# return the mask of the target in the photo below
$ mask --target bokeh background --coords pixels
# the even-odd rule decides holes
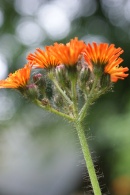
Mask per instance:
[[[0,195],[91,195],[91,190],[89,180],[76,133],[74,128],[59,117],[44,111],[31,103],[14,90],[1,89],[0,92]],[[26,57],[28,53],[33,52],[37,47],[44,48],[45,45],[53,44],[53,42],[68,42],[71,38],[78,37],[86,42],[102,42],[113,43],[118,47],[120,46],[125,51],[122,56],[124,60],[123,66],[130,66],[130,0],[0,0],[0,79],[6,78],[8,74],[22,67],[26,62]],[[103,96],[92,106],[88,120],[86,122],[86,133],[89,138],[89,142],[93,155],[97,171],[99,173],[103,194],[122,195],[130,195],[130,84],[130,77],[115,84],[114,91]]]

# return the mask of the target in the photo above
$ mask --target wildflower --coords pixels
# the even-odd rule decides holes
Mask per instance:
[[[126,67],[123,68],[121,65],[119,68],[119,64],[124,60],[118,56],[123,53],[123,51],[120,47],[116,49],[114,44],[111,44],[110,46],[106,43],[102,43],[98,45],[95,43],[91,44],[93,45],[88,44],[86,47],[84,54],[85,61],[86,61],[90,70],[92,71],[96,68],[97,69],[103,70],[103,72],[110,75],[111,82],[117,82],[119,78],[120,79],[123,79],[129,75],[124,72],[127,72],[129,69]]]
[[[0,88],[13,88],[15,89],[24,88],[27,84],[30,78],[31,66],[28,64],[26,64],[25,67],[18,70],[13,73],[14,74],[10,73],[9,75],[5,80],[1,80],[0,83]]]
[[[78,38],[75,38],[70,41],[70,42],[65,45],[61,43],[60,44],[56,43],[53,44],[55,45],[47,46],[45,47],[45,51],[44,51],[39,48],[35,50],[37,51],[33,54],[29,54],[27,57],[27,61],[28,59],[30,63],[33,64],[34,67],[39,68],[46,68],[55,67],[61,64],[69,65],[70,66],[74,65],[78,62],[79,58],[79,57],[81,53],[85,48],[85,44],[83,41],[79,41]]]
[[[34,66],[32,67],[39,68],[47,68],[54,67],[60,64],[60,61],[51,54],[51,52],[42,50],[43,49],[37,48],[35,53],[33,54],[30,53],[27,57],[27,60]]]
[[[61,63],[68,66],[72,66],[76,64],[78,62],[80,55],[85,48],[86,45],[85,44],[83,41],[79,41],[77,37],[74,37],[76,38],[69,40],[71,41],[66,44],[67,45],[62,44],[54,43],[54,46],[49,46],[45,48],[50,51],[52,54],[54,56],[61,61]]]

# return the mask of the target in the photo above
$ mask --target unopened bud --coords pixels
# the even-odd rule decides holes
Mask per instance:
[[[90,76],[90,70],[87,66],[83,66],[80,72],[80,78],[81,82],[85,82],[88,81],[88,80]]]
[[[47,85],[46,84],[46,83],[45,79],[41,73],[39,73],[35,75],[34,74],[33,79],[34,83],[39,86],[39,87]]]
[[[36,86],[38,87],[40,94],[44,96],[45,92],[46,85],[46,81],[42,74],[41,73],[37,73],[39,74],[35,74],[33,77],[33,80]]]
[[[68,74],[68,71],[66,67],[62,64],[58,66],[57,66],[55,70],[56,72],[56,78],[58,82],[62,89],[63,88],[68,87],[68,82],[69,78],[67,72]]]
[[[61,64],[57,66],[56,69],[56,74],[64,74],[65,68],[66,67],[62,64]]]
[[[33,76],[33,80],[35,84],[36,83],[42,78],[42,74],[40,73],[36,74]]]
[[[37,85],[35,85],[34,83],[26,86],[27,87],[26,94],[27,94],[29,98],[33,99],[38,98],[39,94],[38,88]]]
[[[84,58],[81,54],[78,58],[78,61],[76,67],[77,67],[77,71],[80,72],[84,65],[85,61],[84,62]]]
[[[63,107],[63,100],[61,96],[59,95],[55,95],[54,98],[54,104],[55,102],[56,106],[61,107]]]

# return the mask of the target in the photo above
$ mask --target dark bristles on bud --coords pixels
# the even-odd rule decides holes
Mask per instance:
[[[26,86],[26,93],[30,99],[37,99],[39,96],[39,91],[37,85],[36,85],[33,83]]]
[[[87,82],[89,80],[90,76],[90,73],[91,75],[90,71],[87,66],[86,66],[82,67],[82,68],[79,75],[80,76],[79,80],[80,78],[81,82]]]
[[[63,88],[66,89],[70,88],[70,81],[68,75],[68,69],[64,66],[66,65],[60,64],[62,65],[57,66],[55,70],[55,73],[54,74],[56,75],[56,79],[60,85],[62,89]]]
[[[63,100],[62,96],[59,94],[58,94],[54,96],[54,102],[56,106],[56,107],[61,108],[63,108],[64,103]]]
[[[58,66],[55,68],[56,77],[58,81],[64,85],[64,83],[66,79],[65,75],[66,71],[66,69],[64,65],[62,64]]]
[[[56,73],[59,74],[57,73],[61,74],[60,73],[64,74],[65,66],[66,65],[61,64],[57,66],[56,69]]]
[[[33,80],[35,84],[36,83],[44,76],[40,73],[36,74],[33,76]]]
[[[33,77],[33,80],[36,85],[40,87],[42,86],[43,87],[44,86],[45,88],[46,84],[46,79],[44,77],[41,73],[37,73],[39,74],[35,74]]]

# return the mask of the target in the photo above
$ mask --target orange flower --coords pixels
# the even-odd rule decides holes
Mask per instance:
[[[31,66],[28,64],[26,64],[25,67],[18,70],[13,73],[14,74],[10,73],[9,75],[5,80],[1,80],[0,83],[0,88],[13,88],[17,89],[20,88],[24,88],[27,84],[30,78]]]
[[[78,61],[81,53],[82,53],[86,46],[84,42],[83,41],[79,41],[77,37],[74,37],[76,38],[70,40],[70,42],[65,45],[60,43],[61,44],[55,43],[54,42],[54,46],[50,46],[46,47],[46,50],[51,52],[51,54],[63,64],[68,66],[72,66],[76,64]]]
[[[30,54],[27,56],[27,60],[29,60],[29,62],[34,66],[32,67],[39,68],[45,68],[54,67],[60,64],[60,61],[54,57],[51,53],[52,52],[46,51],[41,50],[43,49],[37,48],[35,53],[34,54]]]
[[[102,43],[97,45],[96,43],[91,44],[93,45],[88,44],[84,53],[84,57],[86,62],[87,62],[88,66],[92,72],[94,66],[103,66],[104,70],[104,73],[110,74],[111,81],[113,82],[117,82],[119,78],[120,79],[123,79],[129,75],[124,72],[127,72],[129,70],[126,66],[124,69],[121,65],[121,67],[119,67],[119,64],[124,60],[118,56],[123,53],[123,51],[120,47],[116,49],[114,44],[111,44],[110,46],[106,43]]]

